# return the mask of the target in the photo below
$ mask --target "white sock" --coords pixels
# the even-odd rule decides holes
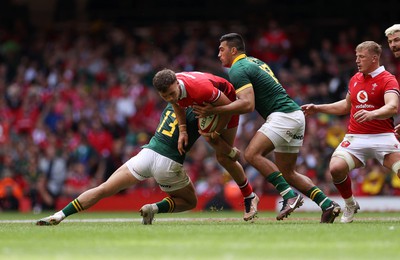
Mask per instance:
[[[344,200],[347,206],[348,205],[355,205],[355,203],[354,196],[352,196],[346,199],[344,199]]]
[[[66,217],[62,210],[59,211],[54,214],[54,215],[58,217],[61,217],[63,219]]]
[[[154,213],[158,213],[158,209],[159,210],[157,205],[154,203],[152,205],[151,203],[152,210]]]

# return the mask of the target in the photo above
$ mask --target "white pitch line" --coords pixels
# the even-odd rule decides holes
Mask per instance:
[[[141,217],[140,219],[128,218],[102,218],[98,219],[67,219],[62,221],[63,223],[66,222],[72,222],[77,223],[81,222],[86,223],[90,223],[111,222],[140,222],[142,221]],[[238,218],[237,219],[233,218],[155,218],[154,221],[159,222],[185,221],[197,221],[201,222],[208,221],[242,221],[242,219]],[[2,223],[6,224],[7,222],[8,224],[15,223],[36,223],[37,219],[35,220],[0,220],[0,224]]]
[[[237,222],[243,222],[242,218],[155,218],[154,221],[157,222],[174,222],[178,221],[189,222],[220,222],[224,221]],[[122,223],[127,222],[140,222],[143,220],[140,218],[100,218],[96,219],[67,219],[62,222],[65,223],[97,223],[114,222],[118,222]],[[363,218],[358,218],[355,220],[364,221],[391,221],[400,222],[400,217],[365,217]],[[26,223],[35,223],[39,219],[31,220],[0,220],[0,224]],[[270,221],[274,222],[276,218],[259,218],[254,221]],[[292,218],[293,221],[302,220],[306,220],[306,218]]]

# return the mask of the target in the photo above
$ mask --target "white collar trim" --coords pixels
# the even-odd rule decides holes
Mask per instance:
[[[384,66],[381,66],[379,67],[374,71],[368,74],[373,78],[377,76],[384,71],[385,71],[385,70]]]
[[[180,99],[186,98],[187,97],[187,93],[184,82],[182,80],[178,79],[179,86],[181,90],[181,94],[179,98]]]

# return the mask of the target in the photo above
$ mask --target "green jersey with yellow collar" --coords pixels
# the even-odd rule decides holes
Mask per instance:
[[[266,63],[254,57],[249,57],[244,54],[242,54],[235,59],[229,71],[230,82],[234,85],[237,93],[249,87],[253,87],[255,100],[255,108],[260,115],[265,119],[273,112],[282,112],[287,113],[299,110],[301,109],[299,105],[291,99],[274,74]]]

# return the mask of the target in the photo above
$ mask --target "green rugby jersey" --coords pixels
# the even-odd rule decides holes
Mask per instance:
[[[183,164],[185,158],[185,154],[180,155],[178,149],[178,143],[179,131],[178,122],[172,106],[171,104],[168,104],[162,113],[159,124],[154,135],[151,139],[149,143],[143,146],[143,148],[147,148],[152,150],[177,162]],[[187,146],[185,147],[185,151],[188,152],[200,135],[198,132],[198,125],[197,120],[193,111],[191,108],[186,108],[186,116],[187,132],[189,137],[189,141]]]
[[[266,63],[254,57],[247,57],[244,53],[235,59],[229,71],[230,82],[234,85],[237,93],[247,88],[252,86],[254,90],[255,102],[255,108],[261,116],[265,119],[273,112],[283,112],[287,113],[302,109],[299,105],[291,99],[287,93]]]

